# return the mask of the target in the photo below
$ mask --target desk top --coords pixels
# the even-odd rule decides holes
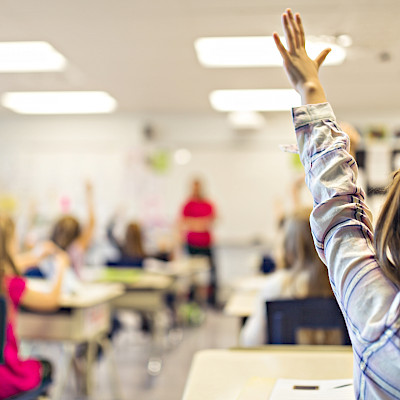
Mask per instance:
[[[233,283],[233,292],[229,298],[224,308],[224,313],[231,316],[242,317],[247,317],[253,314],[256,308],[260,291],[264,288],[266,281],[270,279],[270,275],[257,275],[243,278]]]
[[[157,274],[174,277],[175,278],[191,276],[200,273],[208,271],[210,269],[210,265],[207,257],[192,257],[188,258],[184,258],[172,261],[165,262],[154,259],[150,259],[146,261],[145,268],[146,271]]]
[[[67,308],[84,308],[89,307],[106,302],[118,297],[124,293],[124,286],[117,283],[80,283],[77,287],[76,292],[72,293],[62,293],[60,301],[60,307]],[[32,289],[45,292],[49,290],[51,282],[41,279],[29,279],[29,285]]]
[[[351,378],[353,369],[353,354],[351,348],[336,346],[266,346],[256,350],[252,349],[246,350],[237,349],[231,350],[206,350],[198,352],[193,359],[188,379],[186,383],[183,400],[236,400],[248,382],[253,379],[276,379],[280,378],[307,379],[338,379]],[[267,400],[266,393],[259,393],[260,396],[252,400]]]
[[[95,283],[87,284],[87,283],[82,285],[81,289],[77,293],[71,294],[64,294],[61,299],[61,306],[71,308],[79,308],[90,307],[94,305],[102,303],[107,302],[120,296],[125,292],[123,285],[116,283]]]
[[[259,293],[256,289],[252,291],[237,291],[232,294],[229,298],[224,308],[224,313],[231,316],[242,317],[247,317],[253,314],[257,304]]]

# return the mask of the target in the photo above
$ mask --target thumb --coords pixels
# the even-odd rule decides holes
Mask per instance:
[[[327,56],[331,51],[331,49],[330,48],[326,48],[328,49],[324,49],[315,59],[315,63],[316,62],[318,68],[319,68],[326,58]]]

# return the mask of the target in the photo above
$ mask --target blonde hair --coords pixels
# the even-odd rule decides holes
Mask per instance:
[[[7,267],[11,267],[15,275],[19,275],[19,274],[11,256],[11,250],[12,242],[14,238],[15,228],[14,224],[11,218],[6,215],[0,214],[0,294],[2,295],[4,292],[4,278]]]
[[[51,240],[58,246],[62,249],[65,250],[71,245],[73,241],[79,237],[81,232],[81,228],[79,223],[75,217],[69,216],[63,216],[57,221],[55,225],[51,236]]]
[[[285,219],[284,227],[283,260],[283,268],[289,269],[296,274],[306,272],[308,284],[307,296],[329,296],[333,294],[331,288],[326,267],[321,261],[314,247],[309,220],[311,208],[303,208],[297,210],[291,215]]]
[[[400,250],[399,252],[400,239],[400,169],[394,173],[392,185],[391,183],[388,193],[382,208],[375,228],[374,239],[374,246],[377,260],[385,275],[395,284],[400,288]]]

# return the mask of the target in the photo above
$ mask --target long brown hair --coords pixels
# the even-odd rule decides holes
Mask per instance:
[[[15,228],[12,219],[6,215],[0,214],[0,295],[4,295],[4,282],[3,282],[6,270],[7,267],[11,267],[15,275],[19,275],[19,274],[11,256],[11,250],[12,242],[14,239]]]
[[[74,240],[78,238],[81,232],[81,228],[79,223],[77,219],[71,216],[63,216],[57,221],[55,225],[51,236],[51,240],[58,246],[65,251],[71,245]]]
[[[308,285],[307,296],[329,296],[333,295],[329,281],[327,269],[321,261],[314,247],[309,220],[311,209],[307,208],[303,208],[297,210],[291,215],[285,219],[284,230],[284,241],[283,248],[284,252],[283,259],[283,267],[297,273],[307,272],[307,281]]]
[[[145,257],[145,253],[143,247],[142,233],[139,223],[132,222],[126,227],[125,240],[123,247],[123,252],[125,256],[132,257]]]
[[[378,262],[385,275],[398,287],[400,287],[400,169],[394,173],[393,181],[390,187],[376,224],[374,236],[374,246]]]

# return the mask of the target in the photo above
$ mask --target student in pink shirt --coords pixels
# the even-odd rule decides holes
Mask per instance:
[[[191,193],[188,199],[182,208],[180,222],[180,229],[182,233],[187,252],[191,255],[203,255],[208,257],[210,262],[210,284],[208,292],[208,303],[211,305],[216,305],[217,295],[217,278],[216,269],[213,256],[213,250],[212,226],[215,219],[215,209],[213,204],[204,195],[202,184],[201,180],[197,178],[192,181]]]
[[[59,307],[59,299],[63,274],[65,269],[68,265],[68,258],[64,252],[59,251],[55,256],[59,269],[58,276],[50,292],[38,292],[30,289],[25,279],[20,276],[14,262],[15,250],[15,234],[14,223],[8,216],[0,215],[0,295],[5,297],[7,305],[7,317],[5,330],[4,363],[0,365],[0,399],[5,399],[16,394],[34,389],[51,378],[51,366],[48,362],[31,359],[21,359],[18,350],[18,341],[15,335],[15,330],[17,311],[19,305],[39,311],[53,311]]]

